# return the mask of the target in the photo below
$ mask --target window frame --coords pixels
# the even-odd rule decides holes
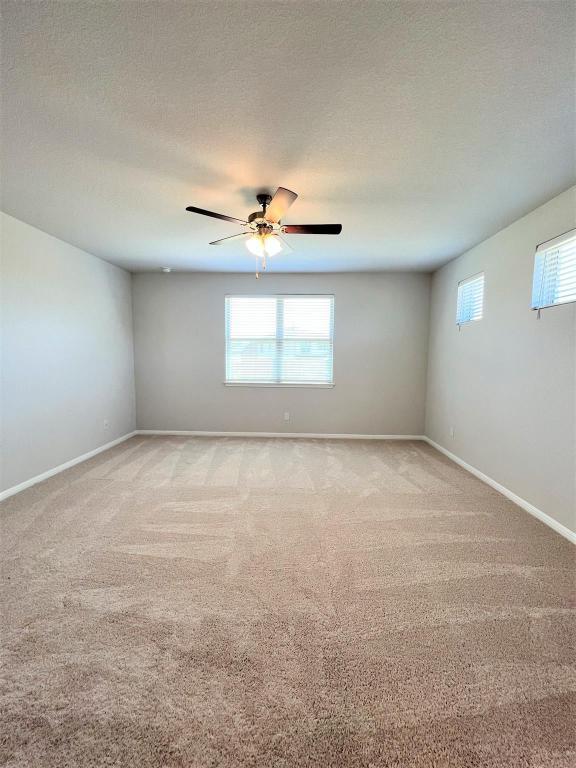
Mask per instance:
[[[538,244],[535,251],[533,264],[532,281],[531,310],[537,312],[539,318],[541,309],[546,309],[568,305],[576,303],[576,292],[573,298],[566,301],[555,301],[551,303],[544,304],[534,303],[535,284],[537,276],[537,270],[541,270],[541,278],[544,279],[547,253],[559,249],[565,242],[576,241],[576,228],[573,228],[561,234]],[[540,258],[544,262],[540,268],[538,263]],[[557,248],[550,244],[557,242]]]
[[[335,294],[307,293],[257,293],[241,294],[225,294],[225,329],[224,338],[225,342],[224,359],[224,386],[231,387],[276,388],[292,388],[331,389],[335,387],[334,374],[335,315]],[[267,298],[275,299],[277,313],[279,304],[278,299],[293,298],[326,298],[331,299],[331,335],[330,339],[331,345],[332,380],[328,382],[291,382],[273,381],[269,382],[231,381],[227,379],[228,345],[230,339],[228,322],[230,317],[226,309],[227,303],[230,298],[262,299]],[[276,326],[276,335],[273,340],[276,344],[284,339],[278,339],[278,326]],[[272,339],[265,339],[271,342]],[[306,342],[308,339],[301,339]],[[318,339],[309,339],[313,341]]]
[[[468,277],[458,281],[457,285],[456,306],[456,324],[459,330],[463,326],[480,321],[484,319],[485,292],[486,280],[485,271],[481,271],[471,275]],[[461,287],[478,279],[482,276],[482,313],[480,317],[476,317],[461,321],[459,314]]]

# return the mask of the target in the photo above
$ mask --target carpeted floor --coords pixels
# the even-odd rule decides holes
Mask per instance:
[[[134,767],[141,768],[439,768],[566,768],[576,766],[576,710],[574,546],[422,442],[401,442],[139,437],[1,503],[4,678],[1,703],[1,765],[39,768]]]

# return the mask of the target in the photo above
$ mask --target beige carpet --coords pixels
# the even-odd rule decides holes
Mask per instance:
[[[106,766],[230,768],[529,767],[564,768],[576,766],[574,547],[422,442],[152,438],[139,437],[1,503],[4,613],[1,765],[52,768]]]

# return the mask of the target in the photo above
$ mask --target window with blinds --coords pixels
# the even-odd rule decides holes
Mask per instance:
[[[334,297],[326,295],[277,295],[273,296],[227,296],[225,300],[226,354],[226,384],[253,384],[287,386],[309,385],[328,386],[333,385],[333,347]]]
[[[540,245],[536,249],[532,296],[532,308],[537,310],[547,307],[576,301],[576,229]]]
[[[458,283],[457,302],[457,312],[456,321],[459,326],[474,321],[482,319],[483,315],[484,293],[484,273],[480,273]]]

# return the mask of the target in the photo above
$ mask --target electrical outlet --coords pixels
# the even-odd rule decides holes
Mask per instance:
[[[109,424],[109,420],[105,419],[103,422],[104,429],[107,430],[108,430],[110,425]]]
[[[455,428],[452,426],[451,426],[449,432],[450,432],[450,436],[453,440],[455,437]]]
[[[290,412],[286,411],[284,413],[284,420],[285,422],[289,422],[290,420]]]

